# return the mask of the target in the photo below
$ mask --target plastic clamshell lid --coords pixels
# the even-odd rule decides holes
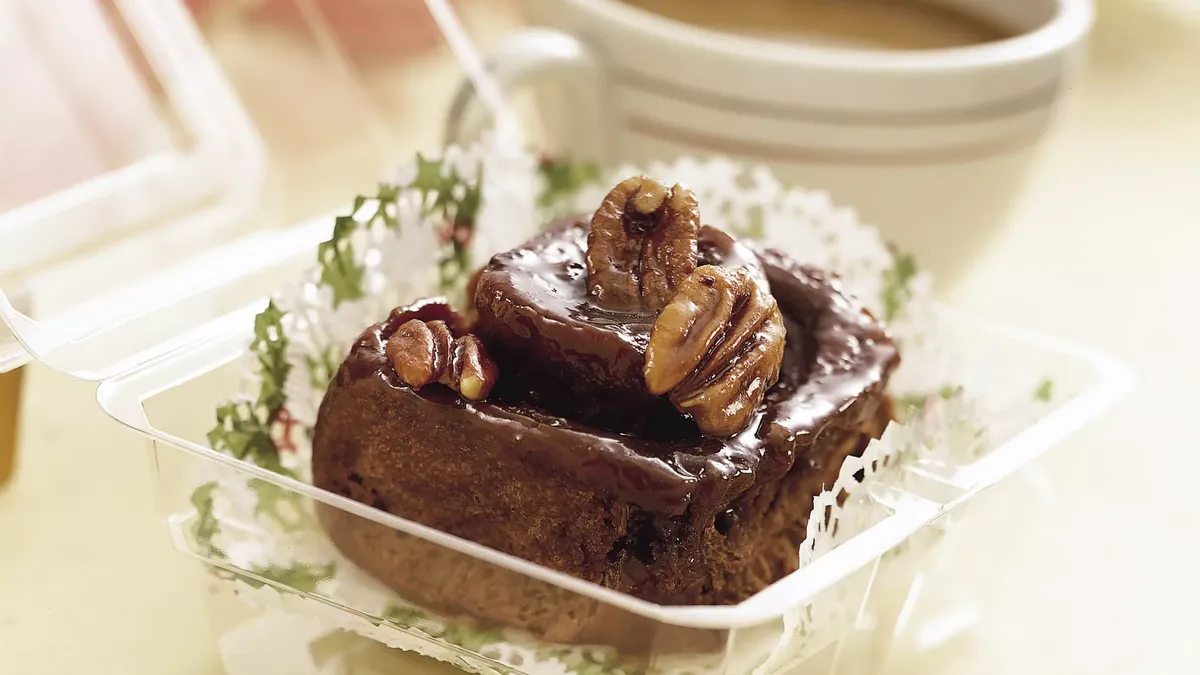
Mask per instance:
[[[262,215],[267,201],[291,203],[303,187],[271,195],[278,182],[277,150],[261,132],[287,123],[296,106],[268,106],[267,114],[247,106],[254,82],[238,82],[215,52],[215,36],[205,33],[183,0],[123,0],[112,4],[83,0],[22,0],[0,6],[0,42],[26,55],[0,80],[0,99],[25,101],[24,114],[7,121],[1,132],[43,154],[52,130],[81,134],[64,161],[46,160],[52,192],[36,191],[23,203],[0,206],[0,373],[34,359],[81,379],[102,380],[178,346],[179,335],[271,290],[266,273],[327,237],[331,218],[307,219],[325,213],[307,206],[288,209],[273,223]],[[424,19],[432,41],[461,68],[446,79],[452,87],[469,78],[500,125],[515,129],[511,116],[454,13],[443,0],[404,4],[407,22]],[[74,165],[88,142],[112,145],[117,137],[135,139],[113,157],[111,152],[82,170]],[[342,67],[354,83],[366,78],[337,60],[338,46],[321,45],[325,65]],[[306,16],[308,35],[328,33],[328,18]],[[383,168],[353,156],[349,161],[375,181]],[[293,83],[294,95],[320,98],[302,78]],[[248,43],[267,41],[258,33],[250,33]],[[336,125],[326,124],[324,134],[338,135]],[[70,27],[53,18],[71,15]],[[78,119],[81,114],[102,116],[100,120]],[[392,165],[402,157],[397,153],[382,165]],[[419,79],[401,86],[428,86]],[[298,12],[301,3],[281,3]],[[128,118],[141,120],[132,132]],[[315,69],[307,60],[296,69]]]
[[[257,207],[263,178],[264,154],[252,123],[225,82],[185,9],[177,2],[134,0],[119,3],[119,17],[105,16],[101,4],[84,0],[52,0],[48,2],[16,2],[0,7],[0,31],[8,36],[23,35],[29,57],[8,82],[9,96],[22,98],[43,120],[37,127],[9,128],[7,132],[77,133],[79,143],[115,144],[104,135],[131,131],[127,146],[104,153],[82,171],[62,161],[62,172],[77,171],[68,185],[43,175],[44,183],[58,183],[54,191],[0,213],[0,313],[11,334],[0,337],[0,371],[11,369],[35,357],[60,370],[85,377],[101,375],[115,355],[90,343],[89,338],[163,302],[135,292],[147,250],[160,259],[179,258],[215,233],[238,224]],[[85,301],[70,303],[43,321],[33,321],[13,299],[27,293],[36,304],[39,289],[56,287]],[[134,58],[122,46],[118,26],[126,29],[156,81],[138,77]],[[113,128],[104,115],[134,117],[142,128],[135,130]],[[38,71],[67,72],[66,84],[54,91]],[[49,29],[64,12],[73,17],[65,37]],[[142,247],[119,245],[129,232],[141,229]],[[167,115],[155,110],[155,89],[161,92]],[[185,143],[171,143],[170,121]],[[62,100],[67,97],[83,98],[73,111]],[[97,127],[90,138],[79,128],[87,123]],[[89,147],[82,147],[65,160],[87,155]],[[82,107],[98,119],[77,119]],[[35,151],[43,138],[29,140]],[[56,105],[66,109],[55,119]]]

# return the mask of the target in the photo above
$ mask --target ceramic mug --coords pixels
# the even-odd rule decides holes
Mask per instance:
[[[816,46],[749,37],[688,25],[615,0],[524,0],[525,15],[532,28],[510,35],[485,60],[502,89],[512,93],[527,86],[536,92],[536,111],[547,148],[608,163],[720,155],[769,165],[786,181],[829,191],[836,203],[850,206],[942,276],[953,276],[971,261],[972,254],[1004,220],[1023,183],[1035,151],[1080,66],[1094,13],[1091,0],[939,0],[951,9],[1006,30],[1013,37],[964,47],[913,51],[878,51]],[[464,85],[452,107],[447,132],[449,141],[460,141],[482,116],[471,89]]]

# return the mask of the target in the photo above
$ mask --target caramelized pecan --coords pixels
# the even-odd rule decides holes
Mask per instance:
[[[696,269],[679,287],[679,291],[658,317],[652,329],[645,357],[644,375],[649,392],[659,395],[666,394],[679,410],[691,415],[703,433],[716,436],[730,436],[745,428],[769,388],[777,381],[782,361],[786,334],[781,313],[773,296],[763,288],[742,268],[731,269],[706,265]]]
[[[480,339],[473,335],[467,335],[459,338],[456,344],[456,354],[454,368],[456,374],[457,390],[465,398],[472,401],[479,401],[485,399],[498,379],[498,370]]]
[[[386,343],[386,354],[400,378],[415,389],[437,382],[449,387],[470,401],[480,401],[487,397],[498,378],[498,370],[482,342],[475,335],[465,335],[455,339],[446,322],[439,320],[426,321],[412,318],[400,326]]]
[[[588,290],[601,305],[615,309],[634,309],[661,310],[674,297],[677,286],[696,268],[699,213],[695,196],[687,187],[678,184],[670,188],[654,178],[637,176],[624,180],[610,191],[593,217],[588,237],[586,258]]]

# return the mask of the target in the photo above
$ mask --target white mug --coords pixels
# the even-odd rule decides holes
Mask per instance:
[[[770,165],[783,180],[828,191],[837,203],[851,207],[941,276],[954,276],[970,263],[972,253],[1003,220],[1020,190],[1035,151],[1080,66],[1094,13],[1091,0],[939,0],[943,5],[1009,31],[1015,37],[963,47],[913,51],[878,51],[819,46],[742,36],[690,25],[614,0],[524,0],[529,23],[539,26],[510,35],[487,58],[488,67],[502,88],[511,93],[528,84],[535,91],[544,144],[550,149],[608,164],[718,155]],[[446,135],[450,141],[462,141],[479,108],[468,85],[463,87],[453,105]]]

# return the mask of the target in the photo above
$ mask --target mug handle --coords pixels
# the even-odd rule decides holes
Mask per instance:
[[[543,114],[553,112],[571,128],[562,135],[570,147],[566,148],[572,156],[583,160],[602,161],[601,150],[608,132],[604,125],[602,67],[592,50],[575,36],[558,30],[546,28],[530,28],[521,30],[505,38],[484,60],[485,71],[496,83],[502,94],[508,95],[541,76],[552,75],[568,88],[569,97],[562,104],[570,110],[541,110]],[[460,145],[477,138],[483,130],[487,111],[470,79],[464,79],[460,84],[453,99],[446,121],[444,140],[447,145]]]

